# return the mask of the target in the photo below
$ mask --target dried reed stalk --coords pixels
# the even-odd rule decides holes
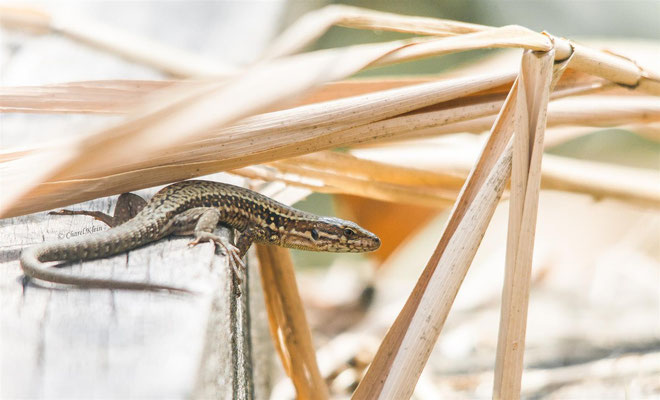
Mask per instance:
[[[448,199],[455,200],[474,162],[477,148],[455,148],[450,146],[441,151],[437,158],[441,163],[424,163],[426,167],[436,172],[372,161],[367,158],[376,155],[385,160],[392,158],[391,152],[380,150],[376,153],[367,151],[356,151],[358,157],[334,152],[321,152],[267,164],[270,168],[260,167],[249,167],[231,171],[241,176],[268,181],[281,181],[291,185],[305,187],[318,192],[347,194],[393,202],[444,208]],[[656,185],[657,175],[654,171],[606,164],[551,155],[545,155],[542,177],[542,188],[546,190],[559,190],[583,194],[598,199],[615,199],[647,208],[660,208],[660,188]],[[396,146],[395,151],[401,161],[409,155],[418,159],[424,158],[417,146]]]
[[[146,100],[146,96],[151,95],[155,92],[173,85],[185,85],[191,82],[180,80],[110,80],[106,81],[90,81],[72,82],[40,86],[0,87],[0,112],[76,113],[123,114],[133,112],[136,105]],[[294,99],[290,105],[296,106],[360,95],[383,90],[441,80],[447,80],[474,75],[458,71],[426,77],[393,77],[377,79],[359,79],[326,83],[300,100]],[[553,98],[589,93],[586,88],[590,86],[594,92],[612,96],[634,96],[637,92],[616,85],[609,81],[574,71],[568,70],[557,85],[556,92],[562,92],[560,97],[553,93]],[[494,88],[493,93],[505,93],[510,89],[510,84],[505,88]]]
[[[219,82],[192,88],[169,88],[159,101],[151,101],[125,123],[83,138],[68,148],[50,152],[17,165],[19,171],[9,169],[7,175],[15,179],[7,185],[0,215],[16,215],[17,210],[11,210],[12,204],[47,194],[58,198],[66,197],[65,188],[72,189],[73,183],[61,183],[87,169],[95,170],[129,164],[165,153],[187,142],[193,142],[208,136],[209,127],[227,125],[239,119],[274,106],[279,102],[326,82],[342,78],[364,68],[450,52],[489,47],[519,47],[543,50],[552,49],[552,38],[516,27],[495,28],[436,39],[417,39],[320,51],[294,57],[282,58],[259,65],[226,84]],[[655,85],[655,76],[627,60],[605,53],[589,54],[590,58],[582,54],[580,67],[626,85],[636,85],[639,89],[660,92]],[[209,170],[193,164],[187,174],[170,175],[170,181],[198,175]],[[162,170],[145,179],[140,180],[142,186],[162,183]],[[137,185],[120,184],[116,181],[102,183],[112,188],[135,189]],[[37,164],[44,167],[25,169],[20,166]],[[562,53],[571,54],[570,47],[562,45]],[[214,104],[224,104],[225,108],[217,110]],[[600,65],[600,70],[593,70],[593,63]],[[90,197],[101,194],[96,192],[86,194]],[[383,15],[373,15],[377,21]],[[118,176],[123,172],[108,172]],[[48,181],[59,184],[43,185]],[[318,70],[326,71],[319,77]],[[79,186],[75,191],[81,193]],[[151,165],[148,170],[157,166]]]
[[[183,81],[116,80],[109,81],[93,81],[73,82],[41,86],[15,87],[0,87],[0,112],[60,113],[81,113],[114,114],[128,113],[145,100],[145,96],[175,84],[184,85]]]
[[[510,141],[514,129],[519,87],[516,80],[494,126],[489,138],[456,203],[437,247],[404,307],[385,337],[367,373],[354,394],[354,399],[389,398],[409,398],[441,330],[456,295],[501,195],[511,170],[512,145]],[[556,82],[569,61],[555,65],[552,82]]]
[[[297,109],[255,117],[228,130],[219,132],[217,139],[191,143],[178,149],[177,153],[150,160],[150,164],[134,165],[123,165],[100,174],[113,174],[117,176],[94,178],[98,174],[91,171],[68,179],[76,178],[78,185],[92,186],[94,181],[105,180],[104,193],[77,191],[74,199],[60,198],[61,204],[45,203],[41,197],[39,204],[44,209],[86,199],[93,196],[113,193],[117,186],[111,184],[111,180],[129,181],[161,176],[167,178],[196,176],[204,172],[213,172],[223,164],[231,166],[232,160],[224,163],[212,162],[205,165],[192,161],[216,158],[232,151],[232,145],[249,152],[270,147],[270,151],[261,152],[258,159],[235,154],[234,162],[239,161],[243,163],[266,161],[271,157],[289,155],[309,151],[306,145],[320,147],[319,141],[309,139],[308,132],[300,130],[311,125],[317,127],[341,119],[347,123],[359,124],[365,120],[355,112],[362,109],[373,118],[381,118],[389,113],[400,113],[420,105],[410,87],[383,92],[380,96],[364,95],[311,107],[302,107],[304,114]],[[364,140],[363,135],[369,133],[369,140],[389,140],[440,134],[446,130],[438,127],[443,125],[453,131],[460,122],[452,124],[452,120],[472,118],[464,128],[484,128],[493,120],[477,116],[492,113],[500,107],[502,101],[487,101],[494,94],[470,95],[468,99],[456,101],[448,100],[444,109],[436,105],[410,115],[398,116],[348,129],[340,130],[330,125],[317,131],[325,148],[335,145],[345,145]],[[660,119],[660,111],[654,98],[636,97],[625,99],[621,106],[607,98],[582,96],[575,99],[555,102],[559,105],[550,116],[550,125],[554,122],[553,115],[557,116],[557,123],[614,124],[637,120],[647,122]],[[291,137],[291,147],[279,137],[272,137],[281,147],[272,148],[272,142],[262,141],[261,147],[249,147],[242,143],[255,141],[261,133],[273,132],[273,126],[296,131],[297,136]],[[573,172],[569,171],[563,177],[555,173],[554,179],[559,187],[571,187],[578,191],[585,185],[589,187],[588,192],[598,197],[607,196],[610,190],[601,191],[589,181],[576,185]],[[5,150],[0,156],[3,161],[17,160],[38,149]],[[362,190],[362,194],[381,199],[395,200],[402,197],[395,194],[384,196],[381,188]],[[465,80],[452,80],[442,85],[447,88],[464,86]],[[115,84],[92,82],[92,86],[115,90]],[[554,97],[560,97],[567,93],[576,94],[576,87],[555,92]],[[426,204],[433,200],[427,196],[417,198],[413,188],[410,199],[416,199]],[[333,184],[321,191],[331,192],[342,191]],[[346,184],[343,192],[356,194],[353,189],[354,185]],[[437,89],[438,85],[422,84],[427,92]],[[583,90],[590,93],[595,87],[588,82]],[[352,110],[351,119],[341,117],[346,110]],[[618,198],[635,198],[634,193],[628,193]],[[237,135],[243,131],[246,136],[237,143]],[[154,162],[166,165],[160,168],[151,167]],[[136,189],[124,186],[123,191]],[[382,82],[372,83],[383,87]],[[299,120],[305,121],[305,125],[300,125]],[[449,98],[455,97],[449,91]],[[123,88],[121,81],[117,87]]]
[[[306,188],[321,193],[350,194],[384,201],[444,208],[450,206],[458,193],[443,188],[425,187],[392,184],[384,182],[353,178],[331,172],[322,171],[296,166],[289,163],[279,165],[278,169],[259,167],[249,167],[233,170],[232,173],[249,178],[270,181],[280,181],[295,186]]]
[[[126,173],[116,168],[106,173],[121,174],[110,179],[119,179],[130,180],[132,175],[140,175],[143,179],[151,174],[158,174],[171,177],[176,176],[189,176],[201,172],[199,163],[186,165],[185,161],[203,158],[203,154],[209,154],[208,158],[214,158],[222,154],[222,150],[231,152],[231,142],[237,139],[236,134],[240,132],[247,132],[242,142],[255,140],[252,135],[259,133],[257,127],[265,128],[272,132],[271,126],[284,123],[288,124],[288,129],[299,129],[304,126],[296,123],[292,113],[282,111],[281,116],[275,114],[263,115],[267,118],[258,118],[251,122],[238,125],[229,131],[235,134],[230,138],[220,135],[215,145],[211,145],[207,140],[202,148],[196,143],[179,150],[183,153],[187,152],[184,162],[172,160],[183,157],[170,155],[162,159],[162,163],[171,164],[163,170],[147,166],[121,166],[135,171]],[[330,134],[332,138],[325,139],[325,148],[334,145],[343,145],[362,140],[363,133],[376,131],[377,135],[370,135],[371,141],[378,138],[407,137],[411,136],[407,132],[413,127],[422,129],[413,131],[417,137],[425,132],[424,126],[440,125],[451,121],[451,118],[469,118],[491,112],[499,107],[500,102],[487,102],[485,106],[477,104],[475,109],[468,107],[452,108],[448,110],[423,112],[407,116],[392,118],[350,129],[344,130],[333,135],[331,127]],[[303,119],[316,125],[321,121],[334,120],[343,113],[344,109],[358,110],[363,109],[367,112],[374,109],[384,110],[383,103],[374,100],[373,95],[370,102],[366,101],[368,96],[364,95],[357,98],[337,101],[336,111],[337,115],[333,114],[333,104],[323,104],[328,113],[320,112],[317,120],[311,119],[315,112],[312,108]],[[607,115],[612,122],[618,122],[626,120],[634,120],[635,116],[651,121],[658,112],[653,106],[651,99],[645,102],[646,97],[629,98],[630,107],[617,110],[613,109],[606,109]],[[394,112],[404,112],[406,108],[395,108],[404,105],[395,94],[403,89],[383,93],[382,98],[393,107]],[[26,149],[14,153],[8,152],[3,153],[2,157],[5,162],[25,155]],[[295,152],[306,151],[300,136],[295,136],[291,141],[295,146]],[[87,171],[87,175],[81,175],[71,178],[86,179],[79,183],[92,184],[95,174],[90,175],[91,171]],[[260,161],[244,157],[239,160],[245,163],[268,160],[268,153],[261,153]],[[461,87],[466,80],[448,82],[446,87]],[[585,123],[596,124],[593,114],[590,119],[583,117]],[[76,192],[78,196],[91,196],[93,193]],[[41,203],[42,207],[47,208],[57,206],[48,203]],[[270,150],[282,155],[283,147]],[[256,148],[248,148],[238,142],[237,144],[249,152]],[[211,172],[219,165],[214,162],[212,168],[205,171]],[[107,182],[105,188],[109,190],[115,186]],[[372,114],[373,119],[387,114]],[[270,142],[260,144],[266,148],[270,146]],[[68,201],[82,201],[81,197]],[[638,104],[639,112],[633,107]],[[280,140],[280,146],[287,145]],[[186,166],[194,172],[187,172]],[[606,119],[601,114],[594,115]],[[267,122],[268,118],[273,118],[272,122]],[[320,146],[317,142],[311,146]],[[434,131],[439,128],[428,128]],[[570,109],[576,107],[572,103]],[[327,133],[321,130],[319,134]],[[303,135],[307,132],[297,132]],[[123,190],[132,190],[131,187]],[[461,110],[466,113],[461,115]],[[357,123],[358,119],[352,119]],[[189,148],[194,150],[185,150]]]
[[[541,183],[544,190],[555,190],[572,192],[592,196],[595,200],[608,199],[615,199],[647,208],[660,208],[660,188],[657,184],[657,172],[651,169],[635,168],[546,154],[544,158]],[[445,144],[441,146],[426,141],[402,143],[370,149],[355,150],[351,152],[361,158],[376,160],[395,160],[399,163],[405,163],[412,158],[417,168],[458,174],[466,178],[477,158],[481,144],[475,140],[467,144],[455,145]],[[435,153],[430,155],[430,149]]]
[[[23,159],[3,163],[3,174],[8,177],[8,190],[4,192],[0,215],[8,216],[71,203],[120,191],[135,190],[147,182],[151,185],[160,184],[215,172],[302,154],[355,142],[363,138],[365,132],[349,127],[385,118],[432,104],[501,85],[511,79],[509,74],[499,76],[468,78],[446,82],[433,82],[346,99],[336,100],[331,104],[315,104],[302,107],[294,112],[289,110],[252,117],[223,131],[214,142],[201,141],[190,145],[174,146],[174,151],[184,154],[173,160],[171,153],[151,158],[138,156],[140,149],[145,149],[152,142],[167,143],[167,136],[176,136],[175,129],[187,130],[182,126],[184,120],[173,121],[162,114],[172,110],[165,108],[149,117],[146,121],[138,120],[118,126],[79,141],[77,147],[70,144],[63,148],[50,151],[45,150]],[[15,204],[15,209],[11,209],[10,198],[21,196],[21,190],[28,190],[22,194],[23,201]],[[130,155],[121,153],[127,142],[135,144]],[[24,163],[44,165],[43,171],[23,167]],[[156,124],[137,133],[135,125]],[[47,182],[33,187],[29,182],[35,179]],[[60,168],[47,167],[48,160]],[[51,175],[46,179],[34,173]],[[83,170],[81,163],[88,162]],[[214,115],[210,109],[207,115]]]
[[[312,342],[311,335],[305,316],[296,283],[292,260],[288,249],[273,246],[261,245],[256,245],[259,260],[262,283],[272,337],[286,373],[292,380],[299,398],[306,399],[328,399],[328,389],[319,371]]]
[[[655,95],[660,94],[660,73],[644,69],[631,60],[612,53],[592,49],[562,38],[555,37],[547,33],[536,33],[519,26],[510,26],[498,28],[446,20],[406,16],[344,6],[333,5],[308,14],[281,36],[282,39],[273,46],[273,50],[268,55],[272,57],[293,54],[317,38],[333,25],[339,25],[356,29],[385,30],[443,37],[450,39],[457,35],[473,38],[485,32],[489,38],[500,35],[502,40],[497,42],[497,47],[518,47],[530,50],[547,51],[554,47],[556,60],[564,60],[572,56],[571,68],[601,77],[620,84],[639,89]],[[414,59],[414,55],[420,47],[402,50],[405,55],[394,53],[389,58],[401,60]],[[430,50],[436,45],[430,40],[427,48],[421,48],[422,52]],[[505,32],[516,32],[514,40]],[[465,47],[470,47],[468,38]],[[493,32],[497,28],[501,32]]]
[[[372,179],[389,183],[407,185],[417,185],[455,188],[459,190],[465,180],[459,174],[448,172],[434,172],[411,168],[405,168],[389,164],[359,158],[347,153],[325,151],[298,157],[290,160],[283,160],[272,163],[272,165],[293,164],[305,167],[326,169],[331,168],[336,174],[351,176],[357,176],[367,179]]]
[[[657,97],[649,96],[634,97],[622,99],[618,97],[600,96],[582,96],[574,98],[553,101],[549,104],[548,127],[567,126],[614,127],[633,123],[646,124],[657,122],[660,118],[660,104]],[[432,137],[459,132],[481,133],[488,130],[495,120],[495,115],[478,116],[481,114],[490,114],[490,110],[498,108],[502,103],[497,101],[489,103],[484,103],[473,106],[460,106],[435,112],[435,116],[429,112],[425,117],[431,119],[441,120],[443,115],[451,116],[456,122],[446,118],[447,123],[432,127],[411,130],[384,137],[373,142],[388,142]]]
[[[333,26],[341,26],[359,29],[396,31],[421,35],[427,34],[440,37],[466,33],[478,32],[490,28],[480,25],[440,19],[398,15],[343,5],[331,5],[318,10],[307,13],[287,29],[275,42],[262,58],[267,59],[276,58],[296,53],[317,39]]]
[[[64,113],[126,114],[134,111],[136,104],[146,101],[147,96],[153,96],[156,91],[175,85],[184,86],[191,82],[180,80],[109,80],[105,81],[86,81],[55,84],[40,86],[0,87],[0,112]],[[435,78],[403,78],[349,80],[327,83],[300,99],[294,99],[290,106],[297,106],[365,94],[378,91],[439,80]]]
[[[178,169],[185,165],[185,171],[173,175],[166,165],[151,163],[139,166],[139,160],[148,160],[175,150],[183,144],[208,139],[210,127],[228,125],[243,117],[278,106],[281,101],[324,83],[344,77],[364,68],[450,52],[489,47],[520,47],[541,50],[552,48],[552,39],[563,49],[557,53],[572,54],[564,42],[517,27],[504,27],[464,33],[437,39],[417,39],[326,50],[267,62],[239,75],[229,83],[218,82],[165,89],[159,101],[148,101],[141,110],[124,123],[82,138],[64,148],[44,152],[28,160],[5,165],[5,174],[11,178],[4,193],[0,215],[7,216],[37,210],[30,204],[35,198],[48,196],[60,199],[60,204],[45,200],[51,207],[74,201],[71,193],[83,193],[76,201],[109,193],[96,190],[84,193],[79,186],[105,186],[115,193],[240,166],[231,162],[207,161],[195,157],[196,152],[190,151],[191,161],[179,163]],[[627,60],[607,53],[587,53],[589,57],[581,54],[579,67],[642,90],[660,92],[655,85],[656,77]],[[243,159],[250,163],[269,161],[261,149],[249,149],[246,154],[236,155],[234,160]],[[308,147],[298,149],[298,155],[335,145],[330,139],[327,143],[307,142]],[[118,169],[117,165],[131,165],[134,171],[139,169],[150,174],[137,180],[125,170]],[[271,160],[295,155],[294,149],[279,149],[270,154]],[[22,201],[29,204],[21,210],[11,208]],[[385,18],[376,12],[371,18],[372,22]],[[94,183],[84,171],[92,170]],[[600,65],[600,70],[593,70],[593,63]],[[225,104],[219,111],[214,104]],[[325,72],[321,77],[318,73],[319,69]]]
[[[553,52],[537,53],[525,51],[522,61],[523,65],[519,76],[516,106],[516,124],[513,148],[512,173],[504,289],[503,288],[493,399],[519,399],[520,395],[531,272],[541,175],[541,165],[547,110],[551,90],[552,67],[554,56]]]

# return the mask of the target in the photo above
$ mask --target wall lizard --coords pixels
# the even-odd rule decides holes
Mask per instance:
[[[254,241],[305,250],[335,252],[364,252],[376,250],[381,244],[377,236],[352,222],[330,217],[322,217],[287,206],[260,194],[244,188],[224,183],[196,180],[191,180],[172,184],[162,189],[148,202],[136,195],[129,193],[121,195],[115,208],[114,216],[95,211],[78,211],[62,210],[53,214],[72,215],[89,215],[110,225],[112,229],[64,241],[43,243],[23,250],[20,257],[20,262],[26,277],[57,283],[92,288],[187,291],[179,287],[150,283],[76,276],[59,271],[43,263],[51,261],[80,261],[106,257],[130,250],[158,240],[172,234],[193,234],[195,239],[189,245],[210,241],[223,248],[239,281],[244,264],[242,258]],[[213,233],[218,224],[229,226],[239,232],[235,245]]]

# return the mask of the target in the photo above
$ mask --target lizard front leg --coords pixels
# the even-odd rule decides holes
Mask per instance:
[[[194,223],[194,227],[192,233],[195,239],[189,243],[189,246],[194,246],[203,242],[210,242],[220,246],[229,259],[230,266],[239,285],[242,283],[245,269],[245,264],[242,260],[242,255],[241,250],[225,238],[214,233],[217,226],[220,221],[221,214],[216,208],[193,208],[177,216],[173,223],[174,227],[173,234],[189,233],[191,225]]]

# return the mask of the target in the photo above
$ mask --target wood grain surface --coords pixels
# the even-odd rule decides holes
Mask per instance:
[[[272,358],[272,347],[267,334],[250,338],[252,328],[266,333],[264,318],[251,318],[251,312],[263,313],[263,301],[260,289],[251,287],[260,283],[249,274],[250,285],[244,288],[242,297],[235,296],[236,289],[226,258],[208,242],[189,249],[187,237],[172,238],[109,258],[65,266],[71,273],[102,277],[174,284],[196,291],[196,295],[69,288],[34,281],[23,290],[18,258],[21,248],[30,244],[84,235],[107,228],[101,223],[85,216],[55,216],[39,214],[0,221],[0,320],[1,398],[254,398],[253,373],[268,375],[268,360]],[[115,197],[75,205],[72,209],[90,209],[111,212]],[[253,363],[251,345],[258,342],[260,363]],[[229,237],[230,231],[221,227],[221,234]],[[269,382],[268,376],[259,378],[261,382]],[[263,383],[260,388],[263,397],[266,391]]]

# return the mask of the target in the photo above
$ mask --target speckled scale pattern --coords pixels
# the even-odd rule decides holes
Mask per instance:
[[[265,228],[267,224],[274,223],[279,226],[284,219],[291,218],[298,220],[318,220],[318,216],[289,207],[260,194],[244,188],[228,184],[209,181],[190,180],[177,183],[166,187],[157,193],[142,211],[131,221],[140,220],[155,222],[160,230],[173,218],[186,210],[198,207],[214,207],[222,214],[220,219],[224,224],[243,232],[248,226],[261,226]],[[158,232],[163,236],[172,232]]]

